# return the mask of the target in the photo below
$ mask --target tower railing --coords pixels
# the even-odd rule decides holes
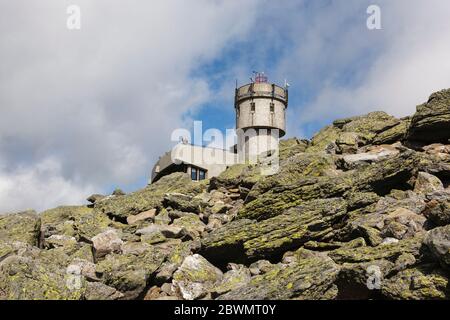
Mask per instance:
[[[287,104],[288,94],[288,90],[280,86],[274,84],[270,85],[268,84],[265,86],[260,85],[257,83],[250,83],[252,84],[247,84],[236,89],[235,103],[238,103],[244,100],[253,98],[258,97],[266,97],[271,98],[282,101]],[[264,87],[269,88],[264,90]]]

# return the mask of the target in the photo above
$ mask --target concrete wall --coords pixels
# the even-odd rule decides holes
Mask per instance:
[[[240,163],[257,163],[259,154],[270,152],[274,154],[274,151],[278,150],[279,138],[277,134],[272,131],[270,134],[264,129],[256,129],[254,130],[250,129],[246,130],[243,136],[238,136],[238,159]],[[255,135],[253,131],[259,131],[259,134]]]
[[[154,166],[152,171],[151,182],[155,181],[164,175],[177,170],[177,168],[185,170],[190,174],[190,165],[203,169],[207,171],[206,178],[210,178],[219,175],[228,167],[237,163],[257,163],[259,154],[269,152],[278,148],[279,138],[285,135],[286,126],[285,111],[288,101],[288,93],[285,88],[267,83],[254,83],[242,86],[236,90],[236,125],[238,137],[237,154],[231,151],[190,145],[180,143],[170,152],[165,153]],[[256,104],[253,112],[252,103]],[[270,109],[273,102],[273,111]]]
[[[269,98],[255,98],[252,100],[244,100],[236,107],[236,129],[244,129],[253,127],[274,128],[281,130],[280,136],[284,136],[286,130],[285,107],[283,103],[277,100],[272,100]],[[252,111],[252,102],[255,103],[255,111]],[[273,112],[271,112],[271,103],[273,103]]]
[[[256,83],[245,85],[237,89],[236,96],[236,129],[257,128],[275,128],[280,130],[280,137],[285,136],[286,127],[285,110],[287,106],[287,91],[281,87],[267,83]],[[271,109],[271,104],[273,104],[273,113]],[[254,102],[254,111],[252,105]]]
[[[237,163],[237,154],[225,150],[212,148],[207,148],[180,143],[171,151],[164,154],[158,161],[153,168],[151,182],[157,180],[169,166],[185,164],[189,164],[203,169],[207,171],[207,178],[217,176],[227,168],[227,167]]]

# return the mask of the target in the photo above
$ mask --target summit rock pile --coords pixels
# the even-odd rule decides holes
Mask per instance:
[[[321,130],[310,140],[289,139],[280,142],[280,170],[273,176],[262,176],[260,165],[236,165],[229,168],[218,177],[194,183],[183,173],[174,173],[143,189],[129,194],[117,191],[108,196],[96,194],[89,197],[87,206],[64,206],[38,213],[31,211],[0,215],[0,299],[144,299],[148,300],[245,299],[450,299],[450,89],[434,93],[411,117],[399,119],[382,112],[338,120]]]

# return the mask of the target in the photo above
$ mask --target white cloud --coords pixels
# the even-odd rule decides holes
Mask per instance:
[[[291,101],[288,111],[288,135],[301,135],[335,118],[381,109],[398,116],[413,114],[416,105],[426,100],[430,93],[450,86],[450,2],[443,0],[381,0],[377,2],[382,11],[382,30],[369,31],[366,26],[368,0],[306,1],[279,2],[269,1],[234,1],[182,0],[156,1],[130,0],[125,4],[118,0],[36,1],[0,1],[0,178],[0,211],[29,207],[42,208],[65,203],[82,202],[91,191],[106,192],[112,186],[135,185],[146,181],[153,163],[167,148],[172,130],[181,127],[191,128],[191,119],[182,115],[193,115],[204,102],[231,101],[232,84],[228,80],[238,78],[243,82],[251,68],[262,68],[271,75],[271,79],[280,83],[287,77],[291,85]],[[236,41],[243,47],[227,59],[227,68],[216,75],[218,81],[224,76],[227,80],[214,89],[206,79],[193,76],[198,67],[217,58]],[[66,27],[66,7],[70,4],[79,4],[82,14],[81,31],[69,31]]]
[[[10,212],[16,212],[21,210],[32,209],[40,211],[50,207],[54,207],[62,203],[69,204],[80,204],[80,199],[86,198],[86,196],[94,191],[94,187],[86,184],[81,185],[74,181],[64,179],[61,174],[61,165],[57,159],[47,158],[33,166],[18,168],[12,172],[0,171],[0,193],[1,213]]]
[[[185,1],[181,0],[161,1],[121,1],[115,0],[39,1],[17,0],[0,2],[0,125],[0,156],[4,164],[0,171],[0,211],[26,207],[42,208],[70,202],[81,202],[93,188],[98,192],[107,191],[113,185],[121,186],[147,180],[153,162],[167,147],[172,130],[189,122],[182,114],[195,110],[211,96],[210,88],[204,80],[190,75],[196,67],[218,54],[227,44],[245,35],[254,19],[253,9],[257,1]],[[67,6],[75,3],[81,8],[81,31],[70,31],[66,28]]]
[[[450,11],[450,2],[441,0],[422,1],[416,0],[378,1],[382,14],[382,30],[369,31],[366,27],[366,9],[370,1],[335,1],[306,14],[303,10],[297,19],[307,21],[307,28],[300,24],[290,25],[288,32],[299,35],[293,38],[292,49],[280,64],[278,72],[292,75],[295,84],[291,90],[312,90],[314,94],[309,102],[302,108],[292,106],[291,118],[297,127],[294,133],[301,133],[303,128],[309,123],[324,123],[340,117],[361,114],[377,110],[382,110],[397,116],[413,115],[416,105],[425,102],[431,93],[450,87],[450,21],[447,16]]]

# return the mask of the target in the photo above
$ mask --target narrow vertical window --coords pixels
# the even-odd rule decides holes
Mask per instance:
[[[255,112],[255,103],[253,102],[251,102],[251,112]]]
[[[270,112],[273,113],[274,113],[274,106],[275,108],[274,103],[270,103]]]
[[[197,181],[198,180],[197,175],[197,169],[193,167],[191,169],[191,180]]]

